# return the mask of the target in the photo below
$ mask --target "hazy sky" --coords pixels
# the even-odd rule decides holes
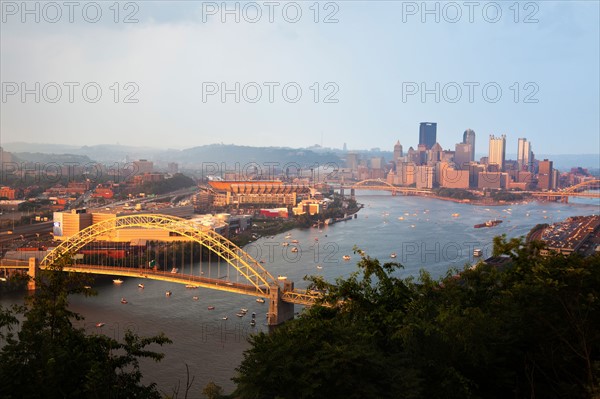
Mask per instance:
[[[507,134],[507,152],[516,153],[518,137],[528,137],[535,153],[600,153],[599,1],[470,2],[403,2],[399,1],[277,2],[227,3],[227,11],[220,2],[113,2],[75,2],[72,9],[62,2],[50,3],[28,2],[29,14],[21,2],[2,1],[1,36],[1,142],[51,142],[80,145],[123,144],[178,148],[214,143],[302,147],[317,144],[340,148],[346,142],[349,149],[392,148],[397,139],[407,148],[418,144],[418,126],[421,121],[438,122],[438,140],[444,149],[453,148],[468,127],[477,133],[477,152],[486,153],[489,134]]]

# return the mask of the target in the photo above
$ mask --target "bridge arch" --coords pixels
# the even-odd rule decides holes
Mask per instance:
[[[569,187],[564,190],[566,192],[576,192],[581,189],[583,189],[587,187],[591,187],[600,185],[600,179],[594,179],[596,180],[591,180],[585,181]]]
[[[198,243],[219,256],[238,271],[261,294],[268,295],[271,287],[275,286],[279,287],[277,280],[258,262],[243,250],[221,235],[209,229],[199,230],[191,221],[177,217],[172,216],[149,214],[133,215],[120,216],[102,221],[92,225],[80,231],[63,242],[46,255],[40,263],[40,267],[44,268],[52,265],[65,255],[75,253],[87,244],[108,233],[121,229],[136,227],[160,229],[176,233]]]
[[[393,189],[399,188],[395,186],[384,180],[380,179],[367,179],[356,183],[352,185],[352,188],[369,188],[369,183],[375,183],[377,184],[386,186]]]

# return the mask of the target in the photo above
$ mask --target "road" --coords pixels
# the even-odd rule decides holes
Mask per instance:
[[[4,230],[0,231],[0,243],[4,243],[12,241],[16,238],[20,238],[21,234],[24,237],[32,237],[38,234],[46,234],[52,232],[53,222],[49,221],[50,222],[44,222],[36,223],[28,225],[24,225],[15,227],[14,230]]]

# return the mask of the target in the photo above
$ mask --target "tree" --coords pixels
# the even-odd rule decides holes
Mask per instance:
[[[475,267],[466,266],[463,270],[450,270],[438,280],[423,271],[417,279],[402,279],[395,277],[398,265],[394,263],[381,264],[360,251],[359,271],[332,284],[319,277],[310,277],[311,289],[323,293],[321,301],[306,311],[297,319],[278,327],[270,334],[258,334],[250,338],[252,346],[246,353],[234,379],[237,385],[236,398],[392,397],[415,398],[522,398],[543,397],[600,398],[600,255],[585,258],[575,255],[542,257],[540,253],[543,243],[497,237],[494,241],[494,255],[508,257],[508,265],[501,267],[481,263]]]
[[[8,333],[3,337],[7,340],[0,352],[0,390],[3,398],[39,397],[50,398],[128,398],[133,397],[160,398],[155,384],[143,385],[141,381],[142,376],[139,366],[139,358],[149,358],[159,361],[164,355],[145,349],[152,344],[162,345],[171,342],[165,335],[143,338],[127,330],[123,343],[102,335],[87,335],[84,329],[74,327],[71,321],[82,320],[82,316],[68,309],[68,295],[80,293],[87,295],[94,294],[86,287],[87,277],[61,271],[70,259],[66,257],[59,264],[43,274],[37,281],[39,289],[28,298],[25,306],[14,309],[0,309],[0,327],[7,327]],[[24,319],[16,336],[13,330],[18,322],[20,314]]]
[[[347,280],[338,280],[336,285],[330,284],[317,277],[312,277],[312,289],[327,291],[322,304],[336,304],[332,307],[314,306],[298,319],[286,323],[269,334],[260,333],[250,338],[252,348],[246,352],[234,380],[238,386],[233,397],[250,398],[317,398],[330,397],[363,398],[371,397],[384,398],[417,398],[419,378],[396,340],[390,327],[397,318],[401,318],[408,299],[405,284],[389,275],[398,265],[393,263],[381,264],[361,253],[360,272],[356,272]]]
[[[211,381],[203,388],[202,393],[208,399],[218,399],[222,397],[223,391],[222,387],[216,384],[212,381]]]

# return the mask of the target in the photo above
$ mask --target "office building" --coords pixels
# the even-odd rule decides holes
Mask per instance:
[[[437,123],[427,122],[420,123],[419,138],[419,145],[425,145],[427,149],[431,149],[436,142],[437,138],[436,139],[437,133]]]
[[[394,146],[394,152],[393,156],[394,158],[393,160],[396,165],[398,163],[400,158],[403,157],[403,148],[399,141],[399,139],[396,144]]]
[[[503,171],[504,169],[505,156],[506,142],[506,134],[499,137],[494,137],[496,136],[490,134],[489,143],[488,165],[497,165],[498,171]]]
[[[538,172],[538,183],[537,188],[543,190],[550,190],[554,187],[553,180],[554,175],[553,170],[553,162],[546,159],[542,160],[544,161],[539,161]]]
[[[358,169],[359,161],[359,154],[355,153],[347,153],[346,156],[346,167],[352,170],[356,170]]]
[[[463,139],[462,143],[471,145],[470,160],[470,161],[474,161],[475,149],[475,132],[471,129],[467,129],[463,134]]]
[[[525,138],[518,138],[518,146],[517,161],[519,170],[526,171],[530,171],[531,169],[532,158],[531,143]]]
[[[415,178],[416,188],[422,188],[429,189],[433,188],[435,176],[435,167],[431,166],[422,165],[415,168]]]
[[[472,160],[472,145],[467,143],[460,143],[455,146],[454,158],[454,162],[457,168],[463,170],[468,169],[468,165]]]

